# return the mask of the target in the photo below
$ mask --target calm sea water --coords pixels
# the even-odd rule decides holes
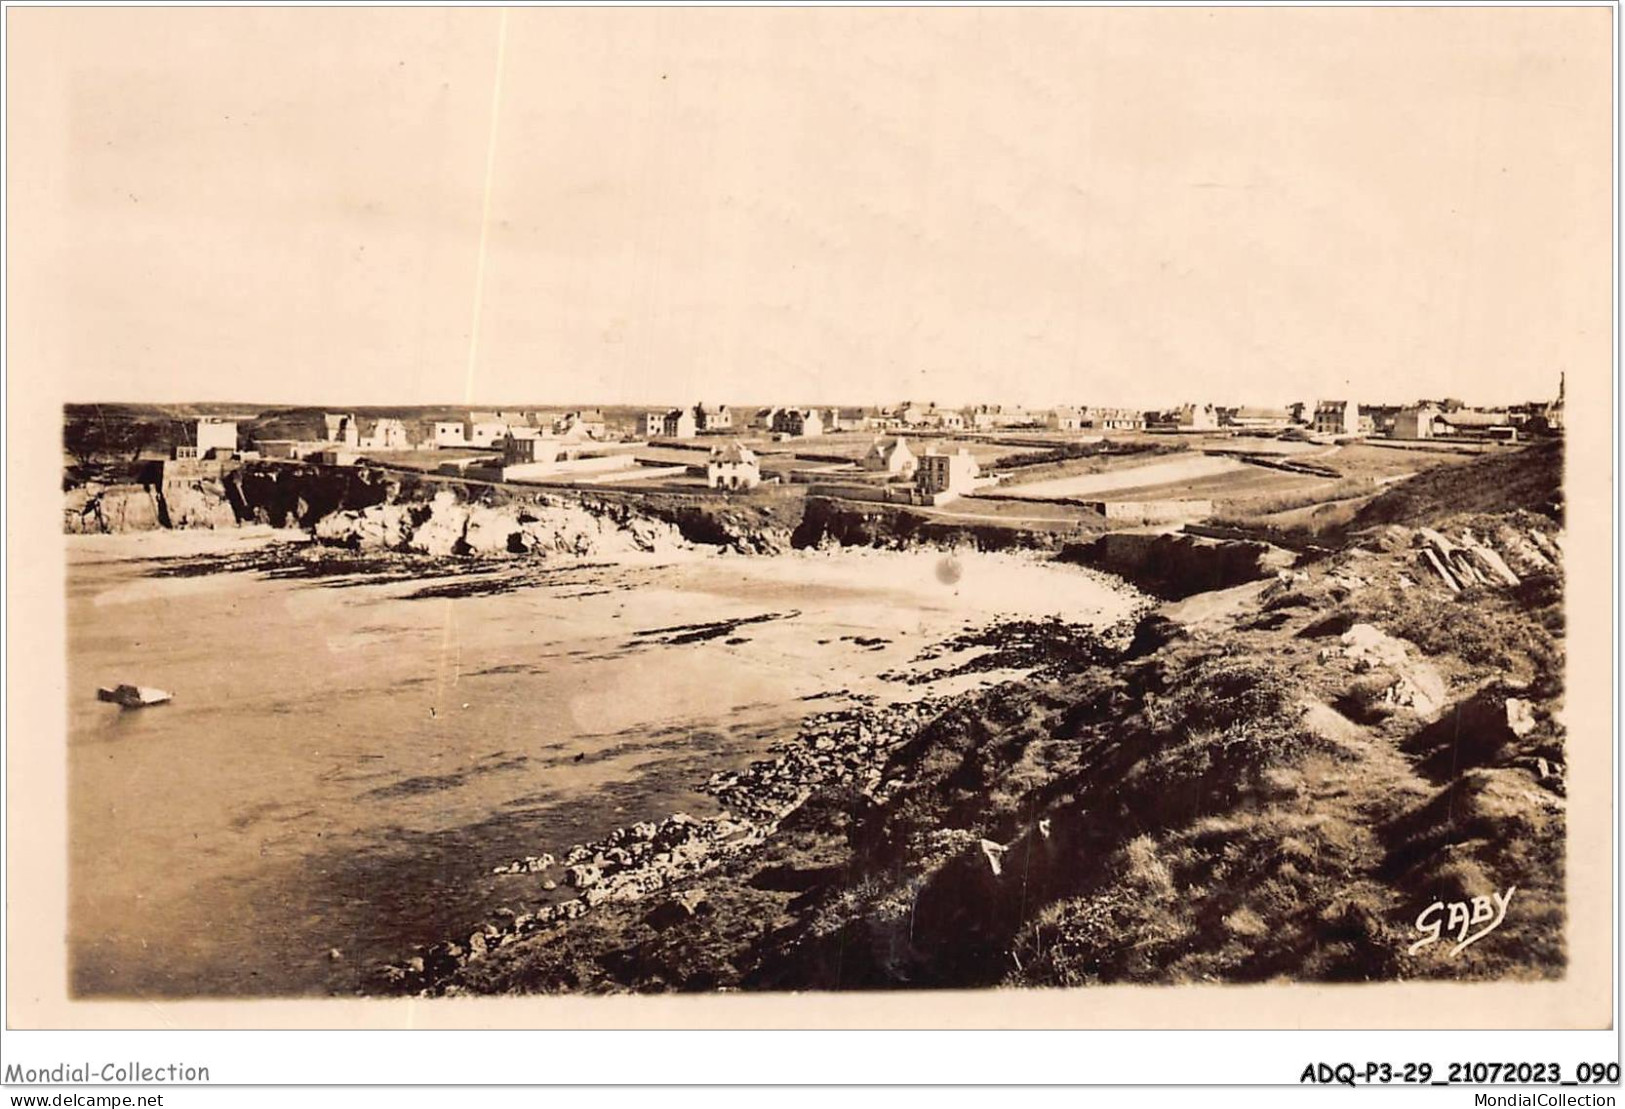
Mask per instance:
[[[421,583],[361,584],[271,580],[246,572],[177,579],[153,577],[154,539],[128,536],[69,543],[70,968],[76,993],[93,996],[263,996],[354,992],[377,962],[404,956],[411,946],[469,932],[501,905],[520,908],[536,897],[542,876],[492,876],[492,868],[529,853],[555,852],[634,820],[715,809],[695,788],[714,770],[747,762],[829,702],[806,697],[850,690],[911,699],[923,691],[879,679],[946,634],[1000,615],[1064,614],[1079,621],[1110,622],[1129,611],[1129,594],[1082,570],[993,555],[854,551],[766,558],[696,555],[569,570],[543,584],[497,595],[412,599]],[[130,712],[95,701],[95,686],[124,681],[174,692],[173,703]],[[724,635],[687,644],[642,631],[771,614]],[[878,649],[852,642],[857,636],[886,639]]]

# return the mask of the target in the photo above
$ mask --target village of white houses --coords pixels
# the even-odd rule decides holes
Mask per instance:
[[[1273,47],[1230,8],[1225,50],[1182,37],[1177,68],[1126,43],[1187,23],[1138,11],[872,13],[871,46],[832,61],[855,12],[676,14],[658,43],[600,12],[347,12],[327,62],[255,44],[302,32],[299,11],[254,26],[220,12],[150,80],[115,67],[77,93],[69,210],[93,212],[66,297],[60,498],[67,557],[68,984],[74,998],[371,997],[1559,979],[1566,971],[1565,396],[1606,371],[1575,336],[1608,263],[1563,223],[1591,200],[1592,176],[1557,171],[1569,107],[1608,87],[1558,65],[1528,70],[1529,95],[1483,100],[1509,50],[1563,52],[1574,29],[1554,15],[1552,38],[1454,33],[1455,8],[1384,31],[1385,11],[1278,13],[1281,26],[1338,42],[1339,64]],[[1384,54],[1397,38],[1444,75],[1393,103],[1371,89],[1423,69]],[[1375,167],[1362,143],[1410,127]],[[605,71],[560,59],[567,40]]]

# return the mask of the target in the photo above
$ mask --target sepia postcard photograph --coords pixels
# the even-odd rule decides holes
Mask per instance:
[[[1614,116],[1612,7],[1082,8],[12,8],[7,11],[8,1022],[28,1027],[333,1026],[415,1021],[546,1027],[563,1009],[589,1024],[1265,1026],[1607,1025],[1614,968],[1612,673]]]

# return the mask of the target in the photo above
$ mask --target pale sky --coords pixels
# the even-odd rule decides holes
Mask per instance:
[[[1381,401],[1450,394],[1487,402],[1552,395],[1558,376],[1610,372],[1610,9],[767,9],[763,10],[9,9],[11,386],[47,381],[71,400],[235,400],[290,404],[808,402],[1269,403],[1349,396]]]

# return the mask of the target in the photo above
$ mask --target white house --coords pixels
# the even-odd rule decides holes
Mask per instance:
[[[1218,428],[1219,422],[1217,411],[1211,403],[1188,403],[1180,406],[1174,413],[1174,423],[1182,430],[1214,430]]]
[[[1394,438],[1407,439],[1422,439],[1431,438],[1435,432],[1435,423],[1440,416],[1439,410],[1430,404],[1402,407],[1396,415],[1389,435]]]
[[[823,435],[824,425],[824,415],[817,409],[786,408],[778,411],[775,415],[772,430],[776,433],[799,437],[817,437]]]
[[[707,485],[712,488],[733,489],[750,489],[760,484],[761,478],[758,457],[752,450],[735,441],[712,449],[707,465]]]
[[[354,445],[363,450],[384,451],[402,451],[412,449],[406,426],[402,420],[395,418],[380,418],[375,423],[371,435],[358,435],[358,440]]]
[[[1138,410],[1110,407],[1090,406],[1082,409],[1080,413],[1080,426],[1085,429],[1110,430],[1143,430],[1145,426],[1144,414]]]
[[[966,418],[963,412],[955,410],[932,407],[924,415],[923,420],[926,425],[948,431],[963,431],[966,426]]]
[[[882,414],[896,421],[900,426],[917,426],[923,423],[926,409],[913,402],[902,402],[890,408],[883,410]]]
[[[354,414],[346,414],[324,413],[324,420],[327,442],[341,443],[353,448],[359,446],[359,426]]]
[[[542,425],[550,428],[553,433],[562,436],[577,434],[596,440],[603,440],[607,433],[607,424],[601,409],[571,411],[555,418]]]
[[[833,431],[854,431],[863,430],[869,426],[874,415],[871,410],[861,407],[839,407],[830,409],[830,423],[826,430]]]
[[[206,459],[216,456],[230,456],[237,451],[238,426],[236,420],[228,420],[217,417],[203,417],[195,422],[192,443],[177,445],[172,451],[174,459]]]
[[[686,408],[675,408],[664,414],[662,433],[665,437],[682,439],[694,437],[697,433],[697,427],[693,411]]]
[[[1083,414],[1078,408],[1071,406],[1058,406],[1050,410],[1045,419],[1045,426],[1050,429],[1063,431],[1078,430],[1083,426]]]
[[[895,477],[911,479],[918,469],[918,461],[903,437],[881,436],[875,440],[860,462],[863,469],[869,471],[884,472]]]
[[[932,446],[919,458],[915,482],[921,492],[934,497],[963,495],[974,489],[981,470],[974,457],[964,447],[951,454],[942,453]]]
[[[696,403],[693,408],[696,430],[703,432],[713,432],[729,430],[733,428],[733,414],[727,405],[709,405],[702,403]]]
[[[1314,433],[1328,435],[1355,435],[1359,433],[1359,415],[1358,406],[1354,401],[1332,400],[1323,400],[1316,403],[1312,426]]]
[[[433,435],[434,443],[437,448],[452,448],[468,446],[467,427],[463,421],[436,421],[433,426]]]
[[[494,447],[507,434],[511,426],[522,425],[523,421],[504,418],[501,413],[489,412],[472,412],[467,422],[467,445],[478,447]]]

